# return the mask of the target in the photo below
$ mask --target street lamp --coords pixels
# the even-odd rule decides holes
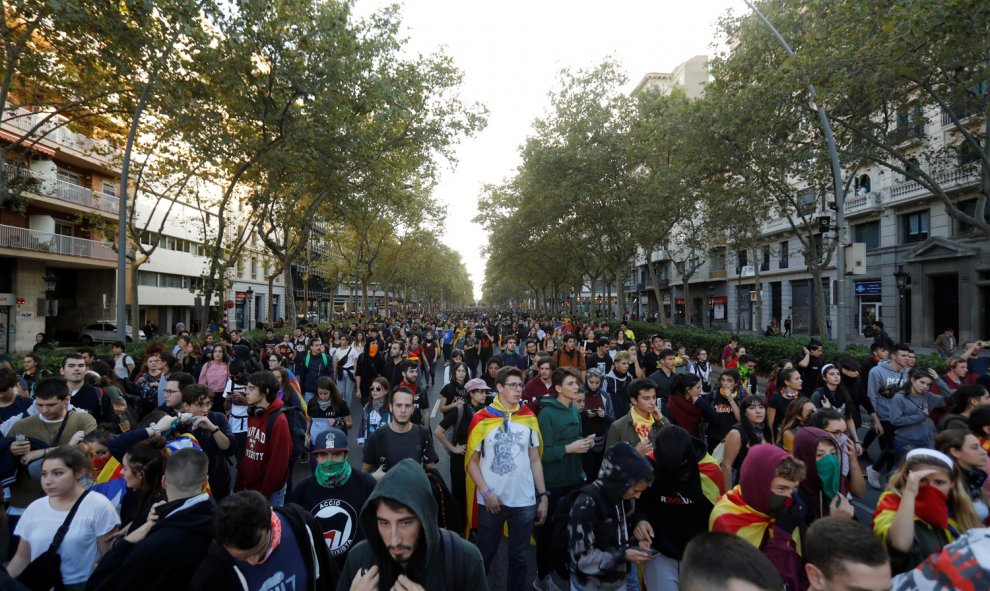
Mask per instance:
[[[707,288],[708,294],[709,320],[709,329],[713,329],[714,311],[714,302],[713,300],[714,296],[715,288],[713,284],[709,284]]]
[[[55,299],[55,292],[58,280],[57,276],[49,269],[43,277],[46,287],[46,299]]]
[[[246,299],[245,301],[246,315],[245,324],[247,330],[251,330],[253,326],[251,322],[251,313],[253,306],[253,302],[254,290],[250,285],[245,292]]]
[[[899,322],[898,333],[900,342],[908,342],[909,340],[905,335],[905,314],[904,295],[910,276],[907,272],[903,271],[903,267],[899,265],[896,272],[893,274],[894,276],[899,296]]]

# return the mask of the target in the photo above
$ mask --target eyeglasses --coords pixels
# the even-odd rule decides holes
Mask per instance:
[[[520,390],[524,387],[523,383],[519,382],[511,382],[513,383],[508,383],[504,384],[505,387],[509,389],[516,390]]]

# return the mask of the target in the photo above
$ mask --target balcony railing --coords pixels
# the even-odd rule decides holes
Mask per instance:
[[[21,249],[112,261],[117,260],[117,254],[110,244],[105,242],[60,235],[12,226],[0,225],[0,247]]]
[[[845,209],[846,213],[852,213],[857,211],[870,209],[881,205],[881,197],[880,193],[869,192],[871,193],[859,194],[845,198]]]
[[[971,166],[956,167],[949,170],[941,171],[930,175],[941,188],[946,191],[971,185],[979,181],[979,168]],[[891,189],[891,198],[905,199],[919,196],[923,194],[928,194],[929,190],[916,181],[907,180],[894,185]]]
[[[84,135],[73,132],[64,126],[58,127],[58,117],[49,117],[50,113],[36,112],[21,108],[11,111],[5,109],[2,120],[4,124],[25,133],[30,133],[32,137],[53,145],[70,149],[83,153],[92,158],[108,163],[118,153],[109,142],[102,140],[95,140]],[[35,126],[46,118],[48,119],[35,130]]]
[[[890,131],[888,135],[890,143],[895,144],[900,144],[910,140],[919,140],[925,137],[925,126],[922,122],[918,124],[899,126]]]
[[[117,213],[119,206],[119,198],[102,193],[95,193],[90,189],[65,181],[44,176],[23,167],[5,163],[4,168],[8,181],[30,181],[30,185],[24,188],[28,191],[111,213]]]

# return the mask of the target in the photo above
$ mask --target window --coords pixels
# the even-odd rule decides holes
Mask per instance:
[[[903,243],[908,243],[921,242],[929,237],[929,210],[923,210],[914,212],[902,216]]]
[[[748,266],[748,252],[745,250],[741,250],[737,252],[737,266],[736,273],[741,275],[742,268]]]
[[[82,186],[82,178],[80,174],[65,169],[59,168],[57,171],[57,180],[69,183],[78,186]]]
[[[257,279],[258,266],[258,262],[256,258],[252,257],[250,261],[250,273],[251,279]]]
[[[871,192],[871,179],[868,174],[864,174],[859,177],[855,179],[855,183],[856,193],[861,195]]]
[[[905,171],[904,180],[910,180],[917,181],[920,175],[921,168],[919,160],[916,158],[910,158],[906,164]]]
[[[854,241],[865,243],[865,248],[869,250],[879,248],[880,246],[880,223],[878,219],[874,221],[868,222],[853,226],[854,234]]]
[[[788,268],[789,264],[789,241],[785,240],[785,241],[780,242],[779,261],[778,266],[780,269],[784,269]]]
[[[769,245],[763,247],[762,252],[762,260],[760,270],[763,271],[768,271],[770,268],[771,250]]]
[[[813,188],[809,187],[798,192],[797,199],[797,207],[799,214],[806,216],[812,214],[816,210],[817,202],[815,193]]]
[[[114,183],[103,181],[102,186],[102,193],[104,196],[116,198],[118,190],[118,186]]]
[[[74,233],[73,230],[73,225],[69,223],[59,221],[55,223],[55,235],[61,236],[72,237]]]
[[[958,166],[964,166],[978,162],[981,160],[981,154],[979,149],[975,147],[970,141],[964,141],[959,147],[957,154]]]
[[[141,286],[157,287],[158,283],[158,274],[153,272],[139,271],[138,274],[138,284]]]
[[[713,254],[710,259],[710,271],[725,271],[725,252],[719,252]]]
[[[925,121],[921,105],[917,104],[899,108],[896,115],[896,124],[895,128],[890,135],[890,141],[894,143],[901,143],[911,139],[919,139],[923,137],[925,132]]]
[[[958,209],[969,216],[975,216],[977,199],[972,199],[970,200],[961,202],[957,204]],[[961,222],[957,222],[957,233],[960,234],[968,233],[974,229],[972,225]],[[988,203],[984,211],[984,220],[990,223],[990,203]]]

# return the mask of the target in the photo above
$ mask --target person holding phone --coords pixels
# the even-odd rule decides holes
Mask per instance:
[[[620,441],[608,450],[595,481],[581,489],[570,509],[567,527],[570,563],[569,567],[570,589],[586,590],[595,589],[617,589],[630,575],[630,565],[644,564],[657,554],[650,546],[649,541],[637,542],[632,536],[633,516],[636,501],[649,486],[653,478],[653,469],[647,460],[628,443]]]

